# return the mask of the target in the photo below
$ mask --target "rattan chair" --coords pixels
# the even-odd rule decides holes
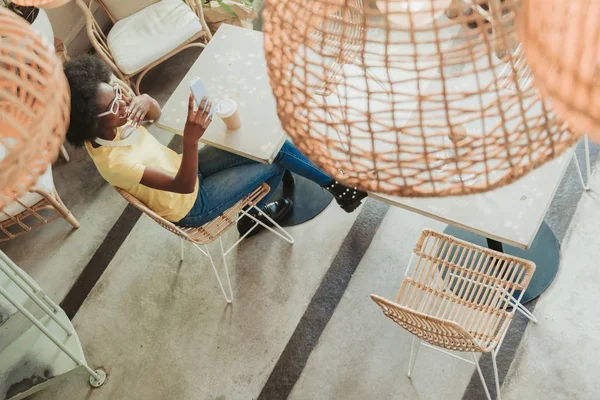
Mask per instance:
[[[246,236],[260,224],[267,229],[292,245],[294,241],[292,236],[263,212],[257,205],[269,192],[271,187],[264,183],[246,197],[241,200],[218,217],[200,227],[180,227],[166,220],[158,215],[136,198],[120,188],[115,188],[128,202],[151,218],[164,228],[181,238],[180,257],[182,262],[184,258],[184,241],[190,242],[203,254],[209,259],[221,290],[227,302],[232,303],[233,295],[226,257]],[[236,241],[229,249],[225,250],[222,241],[222,235],[235,225],[242,216],[246,216],[257,222],[254,226]],[[229,292],[229,297],[227,295],[207,244],[219,239],[220,250],[226,275]],[[272,223],[274,228],[269,227],[248,213],[251,209],[255,209]]]
[[[376,295],[370,296],[382,309],[386,316],[414,335],[412,340],[408,371],[409,378],[421,344],[475,365],[489,400],[491,398],[475,353],[492,353],[496,389],[498,399],[500,394],[496,357],[516,309],[526,314],[532,321],[537,320],[519,303],[535,270],[535,263],[491,250],[429,230],[424,230],[414,249],[395,302]],[[442,349],[472,353],[472,361],[448,352]]]
[[[63,203],[55,188],[50,166],[47,171],[42,175],[33,188],[19,198],[14,202],[0,209],[0,242],[8,241],[59,218],[63,218],[76,229],[79,227],[79,223]]]
[[[85,15],[88,36],[96,52],[111,68],[117,77],[134,87],[135,93],[140,94],[140,84],[145,75],[153,68],[183,50],[193,47],[204,48],[212,36],[204,18],[201,0],[98,0],[99,5],[105,10],[113,24],[107,36],[95,20],[92,10],[93,0],[87,4],[81,0],[77,0],[78,5]],[[133,79],[137,74],[136,84],[132,85]]]
[[[487,30],[493,41],[494,54],[500,59],[506,57],[512,44],[516,39],[516,34],[513,30],[509,28],[513,24],[513,20],[509,15],[506,19],[503,14],[505,10],[499,12],[498,14],[502,20],[498,23],[494,23],[493,16],[490,6],[494,3],[498,10],[502,10],[502,4],[505,0],[451,0],[449,7],[446,10],[446,16],[450,19],[457,19],[467,12],[471,13],[470,24],[476,31],[482,34]],[[505,29],[497,29],[502,25]]]

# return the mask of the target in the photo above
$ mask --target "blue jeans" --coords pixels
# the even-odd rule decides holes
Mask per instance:
[[[288,170],[315,182],[320,185],[327,185],[332,179],[310,162],[291,142],[286,141],[271,165],[265,165],[235,154],[211,147],[204,147],[198,151],[198,170],[199,188],[197,197],[194,205],[188,214],[176,224],[183,226],[200,226],[210,221],[218,216],[248,195],[263,183],[267,183],[273,192],[281,182],[284,172]],[[266,203],[267,197],[261,201],[261,205]]]

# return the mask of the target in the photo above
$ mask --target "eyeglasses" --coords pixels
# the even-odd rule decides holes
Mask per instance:
[[[108,111],[98,114],[97,117],[103,117],[112,114],[118,114],[120,107],[120,101],[121,101],[123,97],[121,89],[118,85],[114,85],[115,97],[111,103]]]

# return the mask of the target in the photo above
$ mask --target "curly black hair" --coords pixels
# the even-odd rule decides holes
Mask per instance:
[[[103,82],[108,84],[111,79],[112,73],[108,66],[97,57],[89,55],[84,55],[67,62],[64,66],[64,72],[69,83],[71,94],[71,105],[70,124],[66,135],[68,142],[76,146],[82,146],[86,141],[90,141],[98,137],[103,128],[100,119],[96,117],[101,111],[96,99],[99,85]]]

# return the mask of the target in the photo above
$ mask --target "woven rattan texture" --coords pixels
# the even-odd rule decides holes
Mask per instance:
[[[62,64],[55,54],[51,44],[32,29],[30,25],[14,13],[4,8],[0,8],[0,209],[29,189],[56,158],[67,128],[70,109],[70,101],[68,85],[62,70]]]
[[[17,199],[17,202],[23,207],[23,211],[16,215],[12,215],[0,209],[0,215],[7,218],[0,222],[0,242],[8,241],[42,226],[61,217],[75,228],[79,228],[79,223],[66,207],[55,189],[49,192],[43,189],[33,187],[31,191],[41,195],[42,199],[34,205],[28,206]]]
[[[600,52],[598,46],[600,35],[600,2],[595,0],[564,1],[560,0],[524,0],[522,6],[519,36],[522,41],[527,60],[536,77],[536,84],[544,95],[551,99],[552,105],[560,115],[568,121],[571,126],[581,131],[589,131],[591,138],[600,142],[600,83],[598,79],[598,59]]]
[[[268,185],[264,183],[246,197],[241,200],[218,217],[200,227],[180,227],[171,222],[166,220],[147,207],[146,205],[130,194],[119,188],[115,188],[128,202],[147,215],[164,228],[182,238],[197,244],[207,244],[217,239],[237,222],[240,213],[243,209],[254,206],[268,194],[271,188]]]
[[[482,192],[508,184],[560,154],[580,139],[552,113],[537,91],[521,90],[517,70],[524,68],[512,54],[517,46],[515,21],[519,12],[516,0],[429,0],[413,2],[411,8],[402,7],[403,0],[364,1],[360,0],[267,0],[264,13],[265,51],[269,76],[282,126],[302,152],[336,179],[365,190],[404,196],[446,196]]]
[[[11,0],[13,3],[24,6],[31,6],[49,8],[53,8],[61,6],[67,3],[72,0]]]
[[[375,295],[370,296],[382,309],[385,315],[413,334],[433,345],[457,351],[489,352],[498,344],[506,330],[515,311],[509,307],[509,296],[513,296],[526,289],[535,270],[535,265],[531,262],[483,248],[450,236],[428,230],[424,230],[414,250],[413,262],[410,266],[394,302]]]

